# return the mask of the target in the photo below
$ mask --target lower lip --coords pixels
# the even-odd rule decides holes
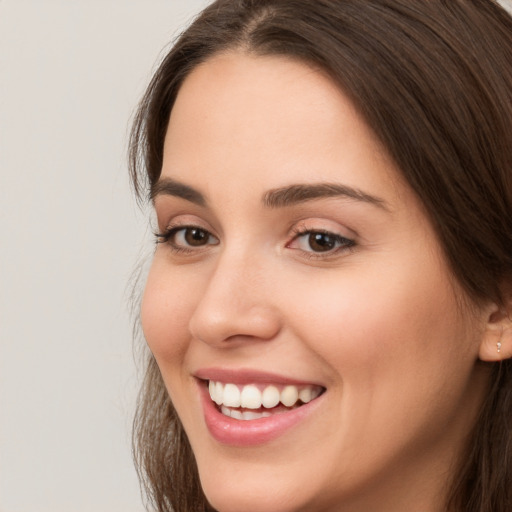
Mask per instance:
[[[303,421],[314,412],[323,398],[323,395],[312,401],[288,412],[278,413],[268,417],[254,420],[239,420],[223,415],[211,399],[203,380],[199,385],[206,426],[214,439],[223,444],[234,446],[253,446],[269,442],[275,439]]]

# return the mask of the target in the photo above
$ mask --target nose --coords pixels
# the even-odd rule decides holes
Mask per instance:
[[[191,317],[189,327],[192,335],[206,343],[219,347],[231,347],[240,342],[272,340],[281,329],[280,314],[272,299],[275,292],[271,272],[266,272],[261,263],[252,258],[241,256],[229,257],[220,257],[211,272],[206,288]]]

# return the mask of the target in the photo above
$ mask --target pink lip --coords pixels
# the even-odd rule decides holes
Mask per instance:
[[[274,375],[261,372],[206,370],[195,373],[198,379],[198,386],[206,425],[213,438],[223,444],[240,447],[260,445],[274,440],[289,430],[307,420],[316,410],[323,401],[323,394],[314,400],[293,410],[268,417],[254,420],[239,420],[223,415],[211,399],[206,384],[202,381],[207,379],[240,384],[263,382],[268,382],[299,385],[303,383]],[[209,377],[203,377],[206,373]]]
[[[263,372],[258,370],[246,369],[232,369],[210,368],[201,369],[194,373],[195,377],[202,380],[210,380],[243,385],[250,384],[267,383],[302,386],[309,385],[322,385],[317,383],[300,380],[269,372]]]

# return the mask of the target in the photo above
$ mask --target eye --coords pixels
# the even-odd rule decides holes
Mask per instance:
[[[208,231],[198,226],[181,226],[177,227],[171,228],[165,232],[160,234],[156,233],[157,243],[168,243],[174,250],[192,250],[195,248],[199,248],[210,245],[217,245],[220,241]]]
[[[173,234],[173,242],[177,245],[183,245],[187,246],[196,247],[207,245],[212,242],[211,241],[212,236],[205,230],[200,228],[194,227],[188,227],[175,230]]]
[[[355,244],[353,240],[348,239],[338,234],[326,231],[315,231],[311,230],[306,232],[297,233],[295,237],[288,246],[289,248],[303,250],[301,251],[312,253],[332,253],[347,248],[351,247]]]

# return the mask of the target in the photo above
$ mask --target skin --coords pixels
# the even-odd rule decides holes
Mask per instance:
[[[282,57],[257,57],[235,52],[216,56],[195,69],[184,82],[172,112],[165,141],[162,177],[188,185],[204,197],[204,205],[160,190],[154,201],[160,233],[177,226],[184,228],[156,249],[141,308],[144,333],[191,443],[207,499],[221,512],[341,511],[346,512],[441,512],[453,466],[474,423],[488,384],[487,370],[477,362],[482,346],[490,346],[489,329],[490,306],[469,307],[464,294],[453,278],[428,217],[389,157],[343,93],[323,73]],[[206,428],[194,373],[205,367],[263,370],[323,386],[327,389],[314,413],[273,441],[252,447],[234,447],[217,443]],[[267,206],[262,199],[269,191],[296,184],[341,183],[379,199],[378,203],[345,196],[321,197],[284,206]],[[352,241],[324,252],[314,250],[305,231],[326,231]],[[188,246],[185,228],[192,224],[211,234],[202,245]]]

